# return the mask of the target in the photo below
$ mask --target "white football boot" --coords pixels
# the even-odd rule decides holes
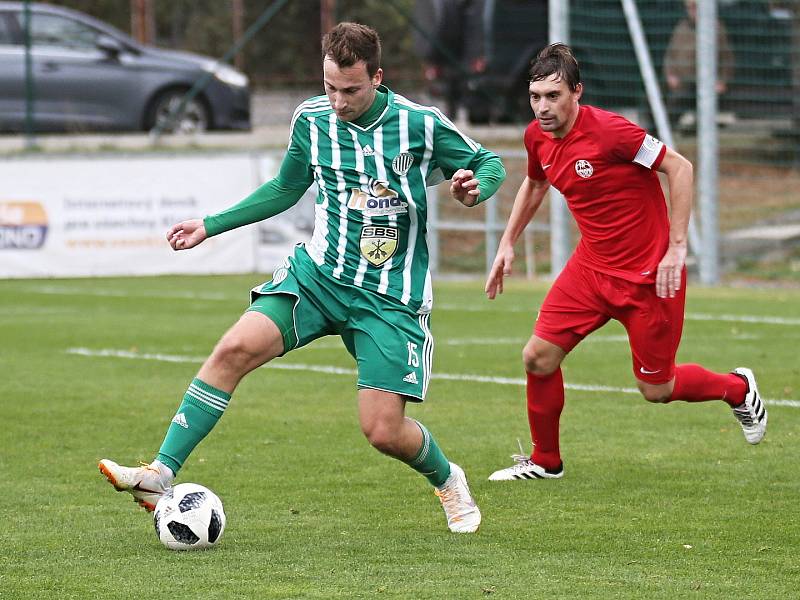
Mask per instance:
[[[169,468],[158,461],[138,467],[126,467],[104,458],[98,465],[99,469],[117,491],[126,491],[132,494],[135,501],[149,512],[153,512],[159,499],[172,488],[173,474]]]
[[[449,529],[453,532],[460,533],[472,533],[478,530],[481,520],[481,514],[470,492],[464,471],[457,465],[451,462],[450,465],[451,473],[442,486],[435,489],[435,493],[439,498],[445,512]]]
[[[563,464],[556,469],[547,469],[533,462],[528,455],[520,454],[513,454],[512,459],[516,462],[513,466],[496,471],[489,476],[490,481],[530,480],[534,479],[561,478],[564,472]]]
[[[759,394],[755,378],[751,369],[739,367],[732,372],[745,379],[747,390],[744,402],[740,406],[733,408],[733,412],[740,424],[747,442],[754,445],[759,443],[765,435],[768,417],[766,407]]]

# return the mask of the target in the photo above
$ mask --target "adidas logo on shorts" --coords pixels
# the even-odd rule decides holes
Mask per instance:
[[[418,384],[418,380],[415,372],[409,372],[403,379],[403,381],[409,383],[414,384]]]

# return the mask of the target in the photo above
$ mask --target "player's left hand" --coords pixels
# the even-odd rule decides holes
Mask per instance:
[[[665,298],[674,298],[677,292],[681,289],[683,274],[687,253],[687,247],[685,243],[677,244],[670,243],[667,251],[658,265],[656,277],[656,292],[658,297]]]
[[[476,203],[480,195],[479,180],[474,177],[474,173],[470,170],[460,169],[453,174],[451,179],[450,192],[453,197],[466,206],[471,207]]]

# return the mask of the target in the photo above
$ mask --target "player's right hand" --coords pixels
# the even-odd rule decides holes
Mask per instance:
[[[205,228],[204,223],[202,219],[193,219],[174,224],[168,231],[166,235],[168,241],[173,250],[183,250],[192,248],[198,245],[208,237]]]
[[[515,257],[513,246],[509,245],[501,245],[499,248],[489,273],[485,287],[485,292],[490,300],[503,293],[503,278],[512,274],[512,264]]]

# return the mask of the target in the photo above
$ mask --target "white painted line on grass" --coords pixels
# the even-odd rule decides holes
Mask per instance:
[[[684,320],[695,321],[712,321],[733,322],[795,326],[800,326],[800,318],[783,317],[766,315],[747,315],[703,313],[687,312]],[[514,306],[495,309],[489,306],[464,306],[448,304],[439,304],[435,305],[438,310],[443,310],[459,312],[495,312],[528,313],[532,315],[538,311],[538,306]]]
[[[86,348],[77,347],[67,349],[65,353],[90,357],[108,357],[128,359],[149,360],[176,363],[202,363],[206,357],[198,357],[152,353],[141,353],[123,350],[107,349],[94,350]],[[265,368],[284,370],[301,371],[340,375],[357,375],[357,370],[350,368],[345,368],[328,365],[313,365],[298,363],[271,362]],[[521,386],[526,385],[526,379],[516,378],[462,374],[435,373],[431,376],[435,379],[455,381],[463,381]],[[565,389],[589,392],[604,392],[634,394],[639,394],[637,388],[585,384],[565,383]],[[772,405],[800,408],[800,400],[778,399],[771,399],[764,398],[765,402]]]

